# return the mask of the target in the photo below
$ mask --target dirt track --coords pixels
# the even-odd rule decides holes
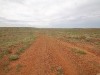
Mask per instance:
[[[39,36],[33,45],[21,55],[20,54],[20,59],[17,60],[10,63],[9,67],[12,67],[11,71],[8,72],[7,75],[95,75],[99,73],[100,73],[100,68],[98,64],[100,64],[100,57],[95,55],[95,54],[92,53],[87,50],[84,49],[86,52],[88,54],[84,55],[72,52],[71,49],[72,48],[82,49],[84,48],[79,47],[74,45],[75,44],[70,44],[70,43],[59,40],[57,40],[52,38],[46,37],[48,36],[39,35]],[[22,64],[22,66],[19,72],[17,72],[15,67],[16,67],[17,64]],[[59,67],[62,67],[62,72],[63,70],[62,74],[58,74],[57,68]]]

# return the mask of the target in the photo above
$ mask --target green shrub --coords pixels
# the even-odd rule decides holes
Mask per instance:
[[[58,67],[57,70],[57,71],[62,72],[62,67]]]
[[[10,58],[10,60],[17,60],[18,58],[18,56],[16,55],[11,55]]]
[[[82,54],[86,54],[86,52],[82,50],[78,50],[77,53]]]
[[[58,67],[57,70],[57,75],[64,75],[64,71],[63,71],[62,67]]]
[[[74,49],[76,48],[71,48],[71,51],[77,53],[82,54],[86,54],[86,52],[82,50]]]

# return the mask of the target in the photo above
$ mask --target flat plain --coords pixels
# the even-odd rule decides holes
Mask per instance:
[[[92,28],[88,29],[84,28],[28,28],[14,27],[10,27],[8,28],[0,28],[0,75],[96,75],[100,73],[100,28]]]

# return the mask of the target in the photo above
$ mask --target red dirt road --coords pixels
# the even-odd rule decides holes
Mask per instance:
[[[25,53],[22,54],[18,60],[14,61],[11,62],[9,66],[9,67],[13,68],[5,75],[95,75],[99,73],[100,73],[100,57],[95,55],[95,54],[90,52],[87,50],[80,47],[76,46],[72,44],[70,44],[67,42],[66,42],[59,40],[51,38],[48,37],[43,35],[39,35],[35,42],[35,43],[32,44],[31,47],[26,50]],[[86,53],[85,55],[84,55],[76,53],[71,51],[71,48],[81,49],[87,52]],[[16,71],[16,67],[18,64],[22,64],[22,66],[18,72]],[[62,72],[61,73],[58,71],[57,70],[58,67],[61,67],[62,68]]]

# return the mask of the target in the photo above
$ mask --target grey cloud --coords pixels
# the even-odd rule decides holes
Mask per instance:
[[[10,2],[14,3],[18,3],[23,4],[23,2],[26,0],[0,0],[3,2],[8,3],[12,3]]]
[[[45,27],[76,27],[100,27],[99,24],[100,24],[99,20],[100,22],[100,0],[83,0],[85,1],[79,0],[48,0],[50,1],[44,0],[1,0],[0,3],[0,26],[4,26],[1,24],[5,24],[5,26],[22,26]]]

